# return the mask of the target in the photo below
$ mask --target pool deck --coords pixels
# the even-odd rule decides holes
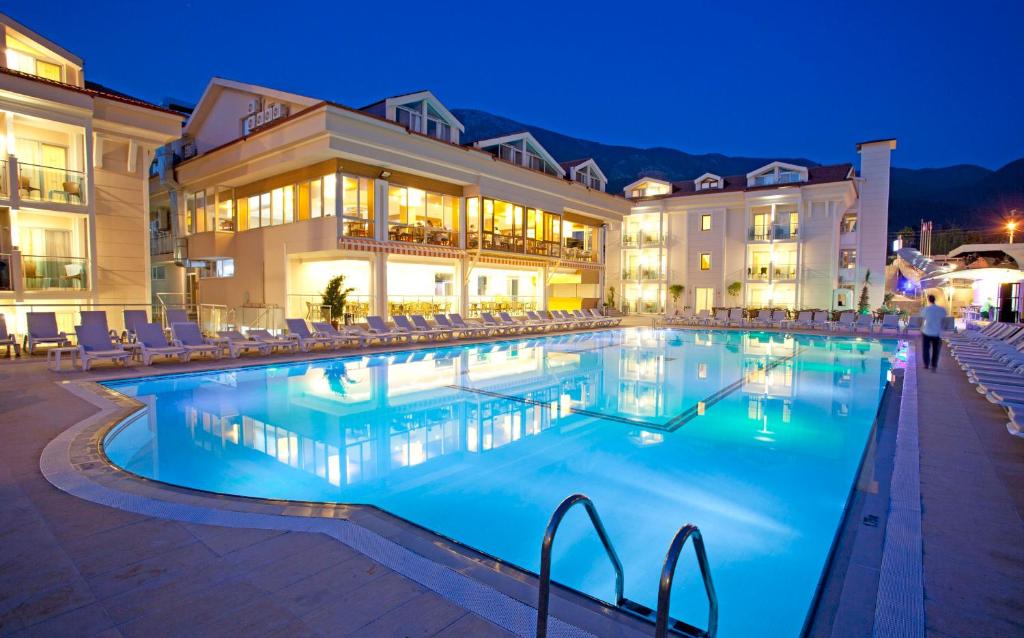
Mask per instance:
[[[0,635],[178,635],[236,631],[255,635],[504,636],[515,635],[346,545],[320,533],[215,526],[147,516],[95,504],[61,492],[42,476],[39,464],[44,447],[69,427],[96,414],[99,408],[68,390],[61,382],[223,367],[240,363],[164,364],[121,371],[104,366],[92,373],[49,371],[40,357],[0,363],[0,559]],[[1024,442],[1007,434],[1003,412],[975,392],[948,357],[939,373],[918,372],[925,620],[928,636],[1003,636],[1024,634]],[[597,621],[600,635],[643,635],[633,623],[614,624],[587,618],[564,601],[553,608],[578,626]],[[813,635],[870,635],[871,618],[832,615],[835,626],[814,628]],[[473,575],[480,580],[496,580],[499,571],[481,561]],[[845,576],[875,577],[868,569],[849,569]],[[531,583],[521,582],[523,600],[529,599]],[[825,594],[821,605],[838,604]],[[253,358],[240,365],[267,361]]]

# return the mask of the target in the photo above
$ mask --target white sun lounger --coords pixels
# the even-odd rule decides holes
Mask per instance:
[[[81,370],[89,370],[93,362],[97,360],[110,360],[122,366],[129,361],[132,355],[119,344],[115,344],[111,339],[109,333],[104,326],[94,324],[78,326],[76,330]]]
[[[203,336],[198,326],[194,322],[171,323],[172,344],[188,351],[190,355],[201,354],[207,354],[214,358],[222,358],[224,345],[210,341]]]
[[[182,347],[170,344],[161,326],[156,323],[136,324],[136,335],[138,346],[136,352],[141,358],[144,365],[151,365],[154,357],[161,356],[167,358],[176,358],[183,363],[189,361],[191,352]]]

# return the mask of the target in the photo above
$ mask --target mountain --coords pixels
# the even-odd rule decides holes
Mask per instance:
[[[980,166],[965,164],[939,168],[914,169],[892,168],[889,230],[898,230],[905,226],[918,227],[922,219],[935,221],[937,226],[987,229],[1001,226],[1007,212],[1017,208],[1024,217],[1024,157],[994,171]],[[641,176],[649,176],[672,180],[694,179],[705,172],[727,175],[743,174],[776,159],[815,167],[818,163],[805,158],[727,156],[720,154],[691,154],[675,149],[661,147],[645,148],[611,145],[575,138],[540,127],[525,124],[500,116],[474,109],[452,109],[466,128],[462,139],[468,142],[528,129],[558,161],[593,157],[609,179],[608,192],[621,193],[623,187]]]

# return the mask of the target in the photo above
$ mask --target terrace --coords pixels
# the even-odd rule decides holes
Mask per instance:
[[[531,617],[536,600],[535,579],[382,512],[347,506],[288,507],[210,496],[135,479],[85,459],[96,449],[85,444],[97,430],[135,408],[107,394],[95,394],[88,381],[249,365],[243,360],[64,373],[51,372],[36,356],[0,364],[7,401],[0,427],[10,444],[2,449],[6,544],[12,561],[5,563],[3,593],[11,603],[0,619],[5,632],[27,629],[40,633],[115,629],[122,633],[184,630],[206,632],[249,626],[286,632],[390,634],[413,626],[426,635],[533,636]],[[1013,602],[1024,592],[1016,575],[1024,564],[1024,553],[1005,540],[1020,536],[1024,501],[1012,484],[1024,469],[1024,441],[1006,436],[1001,410],[976,393],[952,364],[924,377],[911,367],[903,383],[903,398],[886,404],[807,634],[826,635],[841,626],[845,635],[871,635],[876,616],[919,623],[930,633],[1011,635],[1020,628]],[[918,555],[924,575],[916,590],[924,615],[885,599],[893,574],[881,560],[892,525],[890,495],[913,484],[920,492]],[[625,343],[620,393],[639,414],[656,415],[664,409],[665,361],[650,354],[659,342],[653,333],[638,332]],[[552,613],[563,630],[572,626],[597,635],[650,635],[650,628],[626,615],[612,614],[567,590],[556,589]],[[791,342],[759,339],[743,345],[748,379],[741,391],[781,400],[793,392],[792,368],[767,371],[759,360],[793,355]],[[906,483],[892,476],[903,461],[896,435],[916,437],[921,463]],[[108,491],[133,493],[131,510],[114,507]],[[210,429],[207,436],[219,445],[234,440],[229,432]],[[307,355],[273,355],[277,366],[312,358]],[[90,469],[60,470],[69,454]],[[641,445],[658,445],[665,433],[638,438]],[[367,352],[407,350],[409,346],[376,346]],[[49,442],[64,431],[63,454]],[[949,570],[948,556],[963,557]]]

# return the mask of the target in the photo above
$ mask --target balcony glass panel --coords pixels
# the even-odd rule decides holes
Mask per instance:
[[[80,257],[68,257],[33,255],[22,255],[22,268],[25,290],[79,290],[88,289],[89,285],[88,279],[89,267],[88,260]]]
[[[18,162],[19,195],[26,200],[79,204],[85,204],[85,173],[52,166],[28,164]]]

